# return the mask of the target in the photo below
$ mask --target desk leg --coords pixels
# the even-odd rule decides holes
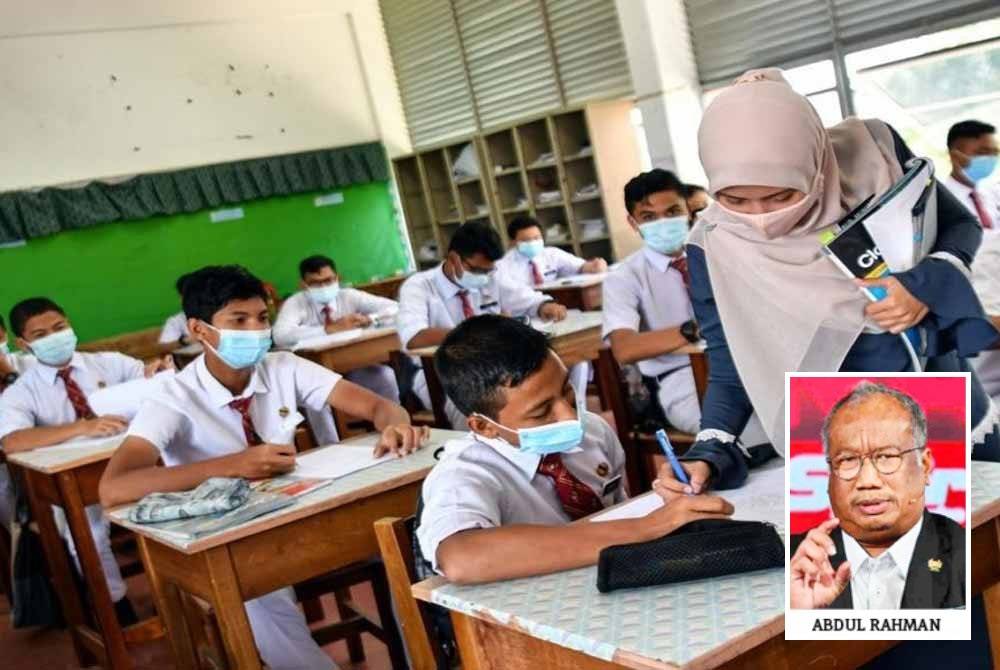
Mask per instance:
[[[450,422],[444,411],[444,406],[446,401],[442,386],[434,368],[433,357],[425,356],[421,356],[421,363],[425,374],[425,378],[435,420],[436,427],[441,428],[451,428]],[[456,427],[456,429],[461,429],[465,427]]]
[[[82,603],[65,545],[56,526],[51,505],[36,493],[40,488],[36,481],[47,479],[48,476],[34,471],[22,470],[24,474],[33,516],[38,528],[50,574],[58,595],[64,616],[68,624],[77,658],[81,667],[87,667],[97,664],[98,660],[83,640],[81,630],[87,623]]]
[[[176,585],[165,580],[149,557],[146,538],[137,534],[138,546],[148,580],[149,579],[158,612],[167,630],[176,665],[178,670],[196,670],[199,666],[182,605],[179,591]]]
[[[215,612],[231,666],[243,670],[261,670],[262,666],[244,606],[244,602],[228,548],[224,545],[208,550],[204,553],[207,573],[212,586],[212,597],[211,604]]]
[[[101,630],[109,665],[113,668],[132,669],[132,662],[126,647],[124,634],[119,624],[105,577],[102,564],[95,545],[77,477],[73,470],[59,473],[57,480],[61,495],[65,503],[64,510],[80,563],[84,581],[90,594],[95,617]]]

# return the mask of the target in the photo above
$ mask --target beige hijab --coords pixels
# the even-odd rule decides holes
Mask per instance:
[[[811,104],[789,86],[778,69],[748,71],[707,107],[699,131],[700,154],[713,196],[726,187],[755,185],[798,189],[808,196],[780,213],[760,216],[742,215],[715,203],[703,211],[688,241],[704,249],[713,291],[731,353],[742,382],[766,432],[779,453],[784,453],[784,380],[786,371],[837,371],[859,334],[868,326],[863,311],[867,299],[822,253],[818,237],[867,196],[884,193],[902,175],[887,125],[877,124],[872,130],[862,121],[853,117],[826,131]]]

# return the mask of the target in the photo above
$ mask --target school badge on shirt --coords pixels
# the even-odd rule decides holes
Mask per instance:
[[[279,408],[278,413],[281,418],[285,418],[290,415],[290,410],[286,407],[283,407]]]
[[[97,382],[97,386],[99,389],[103,389],[107,387],[106,381],[100,380]]]
[[[596,474],[600,477],[604,477],[610,472],[610,467],[608,463],[602,461],[596,468]]]

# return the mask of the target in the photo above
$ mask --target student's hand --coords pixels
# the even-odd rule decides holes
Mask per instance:
[[[366,327],[371,324],[371,319],[365,315],[356,313],[354,314],[349,314],[337,319],[326,325],[325,329],[328,334],[331,333]]]
[[[290,472],[295,466],[295,449],[294,445],[263,444],[257,446],[249,447],[244,451],[234,456],[235,476],[247,479],[262,479]]]
[[[383,430],[379,440],[374,449],[374,456],[378,458],[390,452],[399,457],[407,455],[415,451],[428,441],[431,429],[427,426],[414,426],[407,424],[396,424],[389,426]]]
[[[827,607],[840,595],[850,582],[851,574],[850,564],[845,560],[835,572],[829,559],[836,551],[834,542],[830,537],[830,533],[839,523],[839,519],[834,518],[809,531],[790,560],[790,604],[793,609],[814,609]]]
[[[558,303],[550,301],[541,305],[538,310],[539,317],[547,321],[560,321],[566,318],[568,308]]]
[[[598,274],[606,272],[608,268],[608,263],[604,258],[596,257],[587,261],[581,269],[582,272],[592,274]]]
[[[115,415],[105,415],[91,419],[87,419],[77,422],[81,430],[80,435],[90,437],[108,437],[119,434],[128,428],[128,421],[123,417]]]
[[[894,334],[898,334],[917,324],[925,318],[929,311],[928,307],[909,292],[897,278],[889,277],[884,279],[870,280],[856,280],[857,285],[867,287],[881,287],[885,289],[888,295],[881,300],[868,304],[865,309],[865,315],[870,318],[880,327]]]
[[[144,377],[149,378],[161,371],[174,369],[174,363],[171,355],[165,355],[156,359],[155,359],[144,366]]]
[[[668,503],[675,498],[686,495],[703,493],[708,487],[708,483],[712,473],[710,466],[706,461],[682,461],[681,466],[687,474],[691,485],[686,485],[678,480],[669,462],[662,464],[659,470],[657,478],[652,484],[652,489]]]
[[[700,495],[698,496],[682,496],[665,503],[662,507],[637,520],[643,530],[643,539],[649,540],[661,537],[692,521],[707,519],[725,519],[732,515],[734,511],[732,504],[720,497],[712,495]]]

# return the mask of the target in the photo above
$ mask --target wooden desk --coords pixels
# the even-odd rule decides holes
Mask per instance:
[[[413,586],[414,597],[450,609],[463,665],[468,670],[545,667],[566,670],[605,670],[629,668],[634,670],[772,668],[792,670],[809,667],[857,667],[896,644],[891,641],[784,641],[784,570],[772,570],[680,584],[602,594],[596,590],[596,567],[544,576],[475,586],[455,586],[437,576]],[[1000,659],[1000,555],[997,542],[1000,519],[1000,464],[975,462],[972,467],[972,592],[984,594],[994,659]]]
[[[372,524],[385,516],[406,516],[413,513],[422,482],[435,462],[433,452],[446,441],[464,434],[452,431],[433,430],[430,443],[413,455],[381,464],[336,480],[332,484],[298,499],[292,506],[216,534],[186,542],[164,536],[148,526],[127,522],[128,506],[110,512],[111,520],[136,532],[143,561],[180,670],[198,667],[181,605],[179,588],[206,600],[219,615],[217,619],[231,667],[243,670],[259,670],[261,666],[243,602],[379,554]],[[347,443],[374,444],[375,436],[368,435]]]
[[[108,668],[127,669],[134,667],[126,648],[131,645],[163,636],[162,626],[156,618],[122,629],[119,625],[85,510],[86,506],[98,503],[98,485],[108,461],[125,437],[119,436],[101,441],[89,441],[87,446],[54,446],[8,455],[8,463],[23,470],[34,518],[38,526],[51,576],[58,594],[80,665],[86,667],[96,663]],[[76,586],[77,578],[54,520],[52,505],[60,506],[65,512],[67,523],[81,564],[83,581],[90,597],[90,606],[85,604]],[[97,621],[98,630],[90,625],[91,618]]]
[[[603,282],[607,273],[588,274],[550,281],[539,286],[537,290],[549,295],[556,301],[568,308],[588,311],[601,310],[603,302]]]
[[[364,329],[357,337],[344,341],[338,341],[322,347],[304,349],[294,349],[295,353],[341,374],[345,374],[354,370],[368,366],[388,363],[390,352],[400,350],[400,344],[395,327]]]
[[[700,405],[702,404],[707,390],[709,371],[707,357],[705,353],[706,344],[703,340],[699,342],[685,345],[673,353],[688,354],[695,383],[696,391]]]
[[[174,350],[171,354],[174,358],[175,366],[178,370],[182,369],[196,358],[202,354],[204,350],[202,346],[199,342],[195,342]]]
[[[354,286],[354,288],[382,297],[397,301],[400,285],[413,273],[397,275],[389,278]]]

